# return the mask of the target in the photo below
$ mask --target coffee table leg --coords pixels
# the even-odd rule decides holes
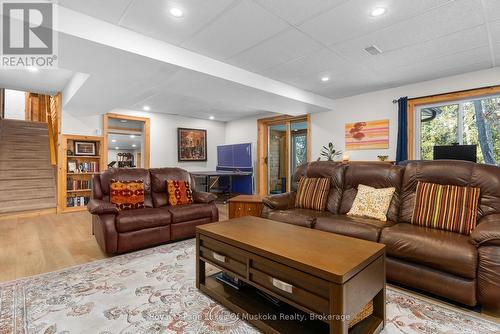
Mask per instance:
[[[346,312],[345,289],[345,285],[330,284],[330,315],[333,317],[338,316],[340,319],[330,319],[330,334],[348,334],[348,326],[349,322],[346,320],[340,320]]]
[[[205,277],[206,273],[205,266],[205,262],[201,259],[200,258],[200,243],[199,234],[196,234],[196,286],[199,290],[200,288],[200,284],[205,284]]]

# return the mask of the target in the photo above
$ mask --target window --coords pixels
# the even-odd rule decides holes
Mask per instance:
[[[438,145],[450,145],[454,144],[467,145],[477,145],[477,161],[481,163],[494,164],[500,164],[500,95],[470,99],[430,105],[423,105],[418,108],[416,114],[416,131],[415,144],[416,159],[433,160],[433,146]]]

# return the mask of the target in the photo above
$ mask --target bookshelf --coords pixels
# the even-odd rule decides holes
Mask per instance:
[[[92,186],[92,176],[100,173],[104,169],[102,155],[106,153],[103,150],[103,137],[91,136],[67,135],[62,135],[62,139],[60,142],[59,152],[58,183],[58,212],[73,212],[86,210],[86,205],[90,198]],[[80,152],[83,154],[77,154],[75,148],[75,142],[91,143],[84,147],[93,147],[90,144],[95,143],[95,152]]]

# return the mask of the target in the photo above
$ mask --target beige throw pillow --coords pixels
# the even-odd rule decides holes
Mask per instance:
[[[360,184],[358,187],[358,191],[356,197],[350,210],[347,214],[349,216],[357,216],[373,218],[382,221],[387,221],[387,214],[395,189],[394,187],[377,189],[372,187]]]

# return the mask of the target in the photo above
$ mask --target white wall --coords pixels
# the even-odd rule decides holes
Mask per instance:
[[[114,113],[150,118],[151,122],[151,136],[150,140],[151,144],[151,167],[166,167],[177,166],[190,171],[195,171],[214,170],[217,163],[217,159],[216,146],[224,144],[225,140],[225,123],[217,121],[213,121],[156,113],[150,113],[121,109],[117,109],[110,111]],[[177,162],[177,127],[207,129],[207,162]],[[94,135],[102,135],[103,131],[103,115],[96,115],[79,117],[79,116],[63,110],[62,125],[62,134]]]
[[[25,92],[21,91],[6,89],[5,92],[5,118],[10,119],[25,120]]]

